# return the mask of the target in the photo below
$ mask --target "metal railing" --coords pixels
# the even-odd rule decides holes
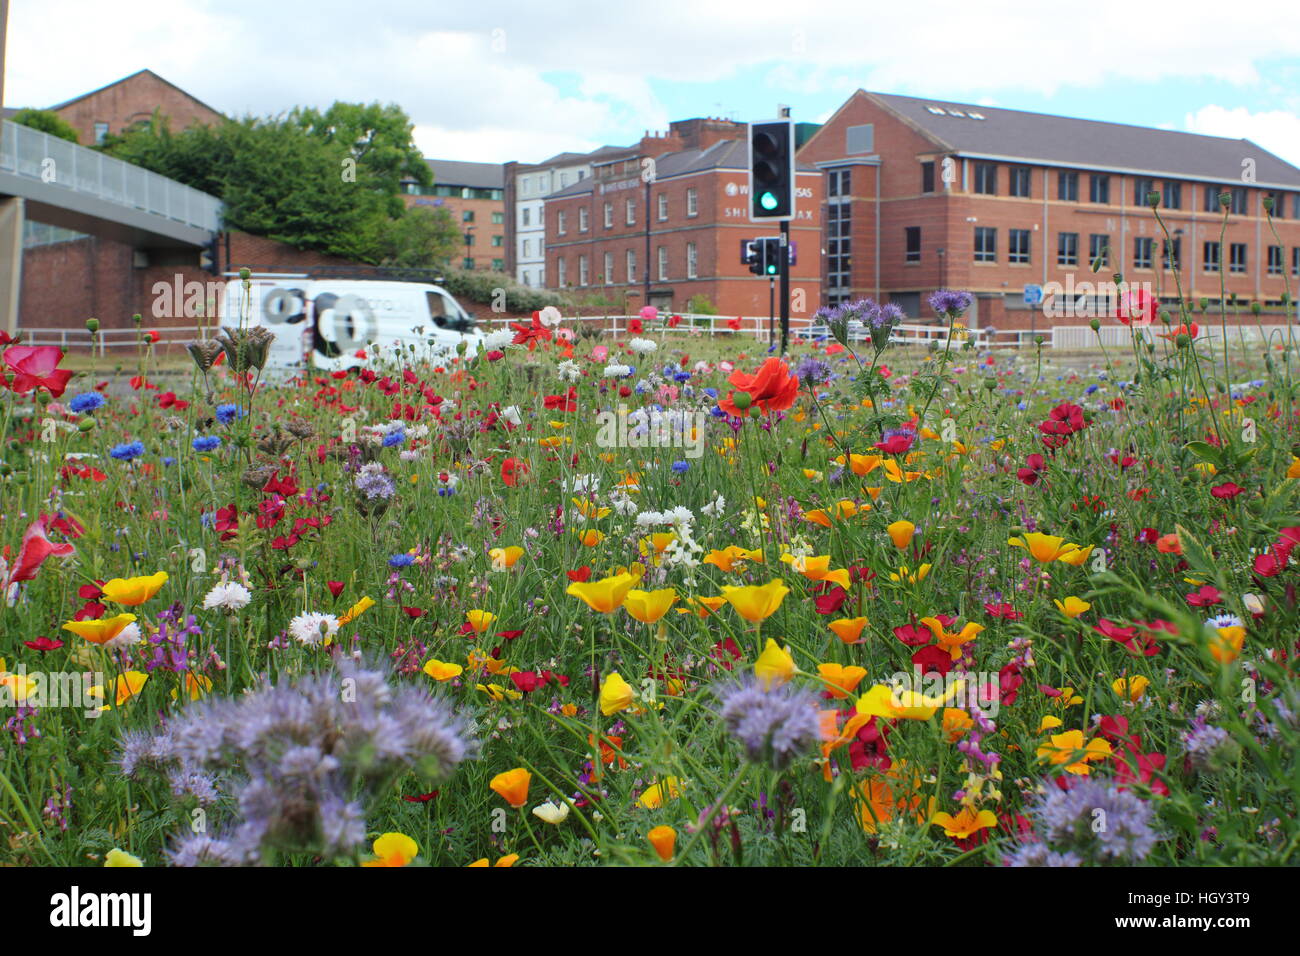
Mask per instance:
[[[641,321],[646,335],[668,332],[690,335],[733,335],[749,336],[761,341],[769,341],[769,316],[741,316],[681,313],[660,313],[659,318],[648,323],[638,315],[602,315],[565,317],[562,324],[571,326],[584,323],[604,323],[603,331],[616,335],[627,334],[633,320]],[[485,330],[495,327],[507,327],[511,323],[528,322],[527,318],[478,318],[478,325]],[[808,319],[791,319],[791,337],[801,334],[808,324]],[[670,318],[679,318],[680,322],[675,325],[668,324]],[[780,330],[778,321],[774,330],[779,338]]]
[[[24,327],[20,329],[22,344],[34,346],[57,346],[66,352],[71,348],[86,348],[103,357],[109,349],[137,347],[147,339],[154,349],[187,345],[190,341],[206,339],[214,330],[212,325],[189,327],[174,327],[154,329],[132,328],[101,329],[93,335],[85,328],[44,328]],[[154,333],[159,337],[154,340]]]
[[[217,198],[143,168],[106,155],[100,152],[9,121],[0,121],[0,171],[89,195],[113,204],[143,211],[210,232],[220,229],[222,202]]]

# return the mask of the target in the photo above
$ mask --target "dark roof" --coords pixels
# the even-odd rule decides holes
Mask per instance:
[[[1240,183],[1244,159],[1254,159],[1257,185],[1300,187],[1300,170],[1250,141],[998,108],[954,103],[941,100],[861,91],[951,152],[973,156],[997,157],[1046,164],[1150,173],[1155,175]]]
[[[537,164],[529,164],[533,168],[542,168],[555,166],[576,165],[613,159],[620,154],[633,154],[637,151],[637,147],[624,147],[605,145],[587,153],[573,152],[563,152],[555,155]]]
[[[655,177],[659,180],[716,169],[748,170],[748,141],[741,139],[719,141],[704,149],[691,149],[662,154],[656,158]],[[588,177],[548,195],[545,199],[565,198],[592,192],[594,185],[592,177]],[[797,167],[799,171],[816,172],[816,166],[800,163]],[[639,155],[636,150],[631,155]]]
[[[504,189],[504,170],[502,164],[496,164],[429,159],[425,158],[433,173],[435,184],[441,185],[496,189]]]
[[[145,68],[101,87],[47,108],[52,111],[57,111],[98,93],[126,82],[143,74],[148,74],[176,90],[205,108],[219,115],[223,115],[220,111],[210,106],[188,92],[162,77],[150,69]]]

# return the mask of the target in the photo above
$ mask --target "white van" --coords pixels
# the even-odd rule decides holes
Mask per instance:
[[[483,336],[474,330],[474,319],[442,287],[423,283],[379,280],[323,279],[255,273],[251,278],[247,303],[242,279],[227,282],[221,314],[223,325],[237,326],[243,317],[247,324],[265,326],[274,333],[267,369],[301,370],[308,367],[331,372],[362,364],[377,345],[381,353],[390,354],[390,347],[413,345],[417,356],[433,359],[450,356],[463,341],[467,358],[478,352]]]

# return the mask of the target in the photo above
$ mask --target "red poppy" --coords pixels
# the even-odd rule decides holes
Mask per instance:
[[[643,324],[640,318],[634,318],[629,319],[627,332],[632,335],[640,335],[643,331]]]
[[[501,480],[509,487],[514,487],[518,485],[522,477],[527,475],[529,470],[527,463],[517,457],[508,457],[503,460],[500,471]]]
[[[575,387],[571,386],[565,394],[550,395],[544,396],[544,407],[549,410],[557,410],[567,412],[575,411],[577,407],[577,393]]]
[[[735,388],[749,394],[752,406],[756,406],[766,414],[790,408],[799,392],[799,379],[791,374],[785,362],[776,356],[766,360],[752,376],[738,370],[730,376],[729,381]],[[727,414],[741,418],[745,413],[734,405],[734,391],[718,403]]]
[[[682,319],[681,315],[674,315],[669,318],[668,325],[671,328],[675,328],[681,323]]]
[[[511,343],[517,345],[527,344],[530,351],[535,349],[538,341],[550,341],[554,334],[540,322],[540,312],[533,312],[531,325],[520,323],[510,323],[510,326],[516,333]]]
[[[931,645],[922,648],[914,653],[911,659],[914,665],[924,676],[935,671],[942,676],[946,675],[951,670],[953,663],[950,652],[938,645]]]
[[[873,447],[888,454],[894,455],[903,454],[910,450],[916,439],[915,431],[899,430],[899,431],[880,442],[875,443]]]
[[[401,606],[401,610],[409,617],[413,619],[417,619],[425,615],[427,612],[423,609],[415,607]]]
[[[903,644],[914,647],[919,647],[930,643],[934,636],[932,632],[926,627],[911,623],[893,628],[894,634]]]
[[[589,581],[591,576],[591,570],[590,566],[583,566],[577,570],[565,571],[570,581],[580,583],[584,583]]]
[[[1013,621],[1021,619],[1023,614],[1019,612],[1009,603],[985,603],[984,606],[986,613],[995,618]]]
[[[65,355],[60,348],[53,346],[11,346],[3,354],[3,362],[15,374],[10,388],[16,393],[21,394],[42,388],[56,399],[62,395],[73,373],[69,370],[56,368]]]
[[[1046,468],[1046,462],[1042,455],[1032,454],[1026,457],[1025,467],[1018,469],[1017,474],[1018,479],[1027,485],[1035,485]]]
[[[327,581],[327,588],[330,592],[333,598],[337,599],[345,587],[345,583],[341,581]]]
[[[1154,296],[1142,289],[1137,289],[1120,295],[1115,317],[1123,324],[1138,327],[1145,327],[1150,325],[1157,316],[1158,302]]]
[[[47,520],[43,518],[32,522],[25,531],[14,566],[5,583],[5,589],[15,583],[34,579],[44,561],[51,556],[67,556],[76,552],[75,546],[69,543],[54,543],[47,537]]]
[[[407,802],[416,803],[422,803],[427,802],[439,796],[440,790],[434,790],[423,794],[415,795],[403,795],[402,800]]]
[[[1230,481],[1211,488],[1211,495],[1220,499],[1231,499],[1245,492],[1246,489]]]
[[[1186,595],[1186,600],[1189,605],[1195,607],[1208,607],[1216,605],[1222,601],[1222,595],[1217,588],[1210,585],[1204,585],[1194,591]]]
[[[739,331],[741,328],[742,321],[740,317],[736,317],[726,321],[726,325],[733,331]]]
[[[56,639],[52,639],[45,636],[41,636],[31,641],[23,641],[24,645],[30,649],[43,653],[59,649],[63,646],[63,641]]]
[[[848,592],[840,587],[834,586],[825,593],[819,595],[814,598],[815,609],[818,614],[825,615],[837,613],[849,597]]]

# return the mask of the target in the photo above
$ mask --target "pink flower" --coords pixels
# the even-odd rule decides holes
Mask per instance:
[[[73,373],[68,370],[62,370],[57,368],[63,357],[62,349],[54,346],[12,346],[3,353],[4,362],[14,374],[12,386],[13,391],[20,394],[43,388],[56,398],[62,395]]]
[[[593,347],[591,354],[591,360],[594,362],[603,362],[607,361],[608,355],[608,347],[603,345]]]

